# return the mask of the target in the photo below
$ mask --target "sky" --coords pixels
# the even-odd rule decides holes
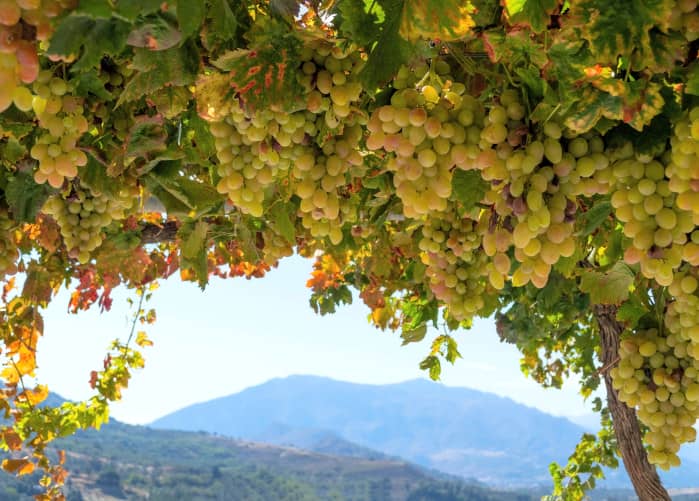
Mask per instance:
[[[121,401],[112,405],[112,417],[127,423],[146,424],[170,412],[192,404],[231,394],[275,378],[298,374],[318,375],[351,382],[375,384],[394,383],[428,376],[417,366],[429,351],[430,331],[423,342],[402,347],[399,333],[377,331],[367,320],[368,309],[358,300],[328,316],[317,316],[307,303],[311,292],[304,286],[312,268],[312,261],[293,256],[284,260],[263,279],[214,279],[203,293],[194,283],[182,283],[177,276],[162,282],[147,306],[157,309],[157,322],[144,328],[155,346],[144,349],[146,367],[135,373]],[[125,290],[115,293],[112,311],[100,314],[97,308],[74,315],[67,312],[69,294],[65,290],[55,298],[45,313],[45,333],[38,347],[38,382],[48,384],[51,390],[68,399],[86,399],[93,393],[88,384],[91,370],[100,368],[110,342],[116,338],[127,339],[131,323]],[[472,329],[454,333],[463,357],[453,365],[444,362],[441,382],[448,386],[466,387],[498,394],[555,415],[577,418],[590,414],[590,403],[584,404],[574,381],[568,382],[562,390],[545,389],[523,376],[519,369],[519,354],[515,347],[500,342],[491,319],[476,321]]]

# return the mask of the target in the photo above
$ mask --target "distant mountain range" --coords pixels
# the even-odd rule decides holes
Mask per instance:
[[[550,484],[548,466],[552,461],[565,462],[585,429],[567,419],[553,416],[495,395],[469,389],[449,387],[423,379],[388,385],[361,385],[312,376],[292,376],[284,379],[276,379],[232,395],[193,405],[162,417],[151,424],[152,428],[208,432],[242,439],[281,445],[291,445],[311,450],[357,457],[399,457],[432,469],[500,487],[530,487]],[[699,483],[699,463],[685,459],[683,467],[664,475],[664,482],[671,487],[696,487]],[[624,469],[609,473],[605,487],[629,487]]]

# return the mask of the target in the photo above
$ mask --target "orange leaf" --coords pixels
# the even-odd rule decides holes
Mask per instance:
[[[2,431],[2,438],[7,446],[11,450],[19,450],[22,445],[22,441],[18,434],[14,430],[7,428]]]
[[[17,474],[19,476],[23,475],[30,474],[34,471],[35,467],[34,463],[26,459],[5,459],[2,463],[2,468],[6,471]]]

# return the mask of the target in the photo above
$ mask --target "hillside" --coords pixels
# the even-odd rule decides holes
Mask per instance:
[[[481,486],[448,479],[436,478],[429,472],[403,461],[336,456],[286,447],[246,442],[200,433],[154,430],[113,421],[98,431],[88,431],[58,442],[58,446],[67,449],[67,467],[71,473],[68,484],[68,501],[163,500],[290,501],[373,501],[525,501],[534,498],[527,495],[493,491]],[[29,500],[36,491],[36,478],[25,478],[20,481],[7,475],[0,475],[0,501]]]
[[[454,388],[424,380],[417,380],[391,385],[362,385],[309,376],[293,376],[283,379],[276,379],[233,395],[193,405],[163,417],[151,424],[154,428],[202,431],[250,440],[281,444],[293,444],[314,450],[319,442],[314,437],[332,437],[338,443],[346,441],[447,473],[502,487],[520,487],[549,485],[548,465],[553,461],[565,461],[585,429],[563,418],[553,416],[495,395],[464,388]],[[664,476],[665,482],[672,487],[695,487],[699,476],[699,464],[685,460],[686,465]],[[606,486],[629,486],[624,470],[610,473]]]

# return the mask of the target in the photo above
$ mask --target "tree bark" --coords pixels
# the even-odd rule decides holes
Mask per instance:
[[[607,393],[608,407],[612,417],[615,433],[624,465],[640,501],[672,501],[663,485],[654,466],[649,463],[646,452],[643,446],[640,426],[635,411],[619,400],[616,392],[612,386],[611,377],[608,370],[603,372]],[[609,305],[594,305],[593,311],[599,326],[601,345],[601,354],[603,367],[609,368],[615,364],[618,359],[618,353],[620,338],[623,327],[616,319],[617,307]]]

